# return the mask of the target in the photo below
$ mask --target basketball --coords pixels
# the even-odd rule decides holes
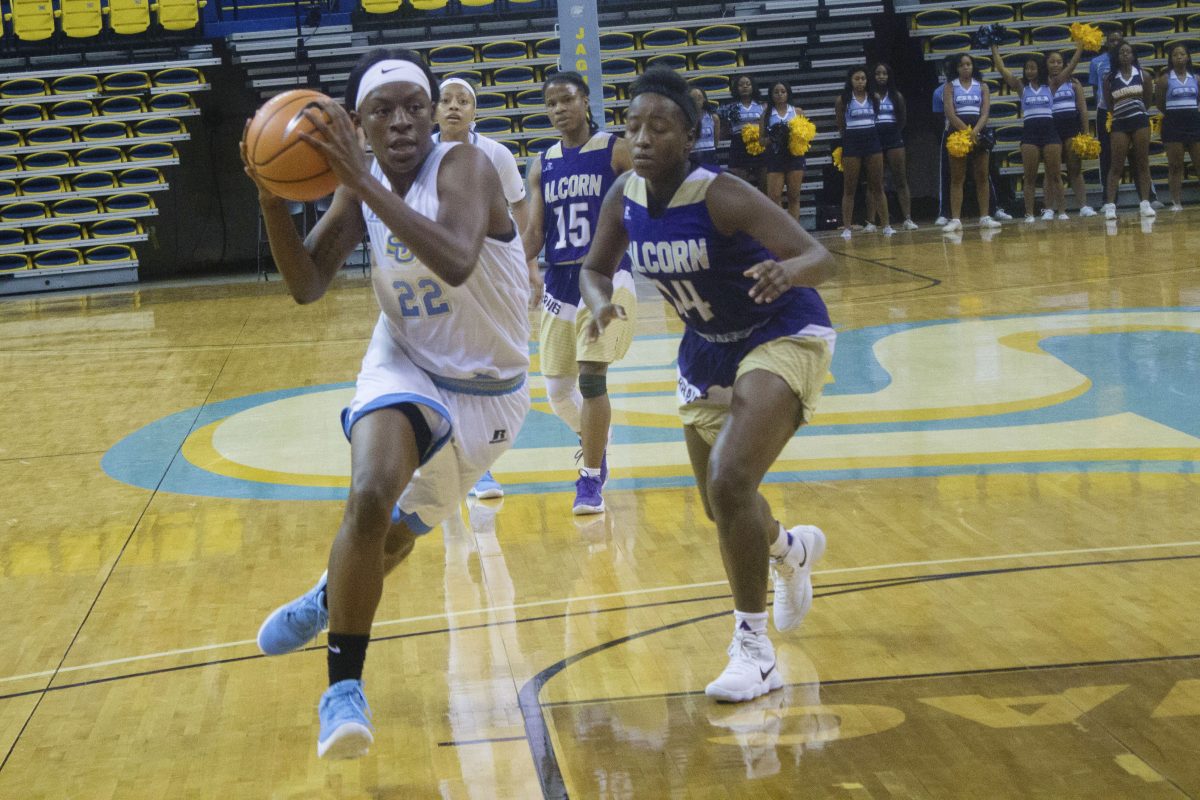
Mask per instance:
[[[305,108],[315,107],[316,102],[331,99],[323,93],[306,89],[297,89],[284,92],[272,98],[259,109],[252,120],[246,133],[247,157],[268,189],[279,196],[295,201],[311,201],[333,193],[339,181],[321,153],[298,136],[302,132],[319,136],[314,126],[302,113]]]

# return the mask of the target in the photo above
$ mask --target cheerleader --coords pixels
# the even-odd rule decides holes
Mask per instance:
[[[800,196],[806,164],[805,157],[792,155],[790,151],[790,131],[789,122],[804,112],[791,104],[792,96],[790,86],[781,80],[773,83],[769,89],[770,106],[764,113],[762,124],[763,132],[762,138],[767,144],[767,194],[773,203],[780,206],[784,187],[786,182],[789,214],[798,221],[800,214]]]
[[[692,151],[692,161],[697,165],[713,167],[717,167],[719,163],[716,151],[716,144],[720,137],[720,119],[712,110],[705,90],[699,87],[692,87],[689,92],[691,99],[695,102],[699,116],[697,139]]]
[[[956,76],[945,84],[943,101],[950,132],[972,130],[976,140],[987,125],[990,109],[990,94],[987,85],[983,83],[973,58],[964,52],[956,58],[955,67]],[[1001,224],[986,213],[989,207],[989,149],[977,145],[966,156],[950,156],[950,191],[951,219],[942,229],[949,234],[963,229],[960,218],[968,160],[974,177],[978,207],[981,213],[980,226],[984,228],[999,228]]]
[[[1154,83],[1152,71],[1140,69],[1132,46],[1127,42],[1121,42],[1113,52],[1112,69],[1105,82],[1104,91],[1112,122],[1111,135],[1111,162],[1106,188],[1105,219],[1114,221],[1117,215],[1115,202],[1126,157],[1131,157],[1140,204],[1139,211],[1142,217],[1154,217],[1156,213],[1149,200],[1150,182],[1148,155],[1150,133],[1147,107],[1151,103]]]
[[[1036,185],[1039,160],[1045,163],[1045,206],[1042,217],[1045,222],[1055,218],[1055,209],[1063,206],[1061,176],[1062,144],[1053,119],[1054,94],[1073,72],[1082,52],[1082,45],[1077,45],[1070,64],[1053,78],[1049,77],[1046,59],[1040,55],[1032,55],[1024,60],[1022,78],[1014,76],[1004,62],[995,43],[991,47],[993,61],[1006,84],[1015,91],[1019,92],[1023,119],[1023,128],[1021,148],[1024,176],[1023,196],[1026,213],[1025,223],[1034,223]]]
[[[1168,69],[1157,79],[1157,106],[1164,114],[1161,134],[1168,159],[1172,212],[1182,211],[1181,196],[1185,149],[1189,154],[1194,172],[1200,169],[1200,90],[1189,52],[1184,44],[1174,44],[1168,54]]]
[[[873,69],[876,93],[879,100],[879,113],[877,119],[877,130],[885,160],[890,171],[900,207],[905,219],[902,227],[906,230],[915,230],[919,227],[911,219],[911,199],[906,170],[906,148],[901,134],[906,124],[907,112],[905,100],[902,94],[892,86],[890,65],[880,62]],[[877,214],[871,197],[868,193],[868,224],[873,223]]]
[[[844,180],[842,203],[843,238],[850,239],[856,189],[861,171],[865,165],[867,180],[867,192],[874,197],[885,235],[890,236],[896,233],[889,223],[887,202],[883,194],[883,164],[882,149],[876,127],[876,118],[879,108],[879,99],[872,90],[867,68],[863,66],[850,67],[844,87],[835,104],[835,116],[842,139]]]
[[[1087,108],[1081,83],[1073,75],[1073,71],[1064,70],[1064,60],[1060,52],[1052,51],[1045,55],[1050,81],[1063,77],[1054,93],[1053,114],[1054,125],[1062,144],[1067,168],[1068,180],[1073,189],[1081,217],[1095,216],[1096,212],[1087,202],[1086,189],[1082,172],[1082,159],[1071,146],[1070,141],[1074,137],[1088,131]],[[1060,195],[1059,220],[1068,219],[1065,206],[1065,188]]]
[[[722,135],[727,132],[730,136],[729,169],[734,175],[760,188],[762,163],[761,155],[752,155],[748,153],[741,135],[744,124],[760,125],[765,106],[757,100],[758,92],[754,78],[749,75],[733,76],[730,82],[730,94],[734,101],[723,107],[723,123],[720,129]]]

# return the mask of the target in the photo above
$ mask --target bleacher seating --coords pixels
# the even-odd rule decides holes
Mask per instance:
[[[191,94],[209,88],[200,67],[216,63],[215,59],[193,63],[115,64],[84,72],[79,69],[29,70],[20,75],[0,75],[0,174],[0,270],[6,277],[0,284],[0,294],[50,286],[78,286],[136,280],[138,259],[132,245],[148,238],[138,220],[159,213],[151,193],[168,189],[161,169],[180,162],[176,144],[189,138],[185,120],[199,113]],[[96,238],[105,238],[103,249],[90,246]],[[24,280],[36,274],[40,281]]]

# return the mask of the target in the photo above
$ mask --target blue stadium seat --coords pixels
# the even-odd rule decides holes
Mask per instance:
[[[135,136],[156,136],[177,135],[184,134],[186,130],[181,120],[173,117],[160,117],[136,121],[134,125]]]
[[[0,221],[11,223],[22,223],[45,218],[49,215],[47,209],[43,202],[21,201],[0,206]]]
[[[1032,29],[1030,33],[1030,44],[1040,47],[1047,47],[1058,44],[1070,43],[1070,31],[1067,25],[1042,25]]]
[[[105,92],[124,92],[145,90],[151,88],[151,82],[148,74],[140,71],[121,71],[104,76],[102,80],[102,86]]]
[[[477,132],[482,135],[493,136],[500,134],[506,134],[512,132],[513,127],[512,120],[506,116],[477,117],[475,124]]]
[[[549,132],[554,131],[554,127],[550,120],[549,115],[544,113],[528,114],[520,119],[520,129],[524,132]]]
[[[474,47],[466,44],[448,44],[435,47],[428,51],[427,57],[431,67],[442,67],[474,63],[478,58]]]
[[[124,218],[108,218],[88,224],[89,237],[94,239],[124,237],[136,235],[142,233],[142,227],[136,219]]]
[[[508,97],[505,93],[479,91],[476,95],[476,108],[481,111],[503,109],[508,107]]]
[[[47,86],[41,78],[18,77],[0,83],[0,98],[9,99],[15,99],[40,97],[47,94]]]
[[[59,193],[67,190],[63,177],[55,175],[39,175],[22,180],[20,184],[20,192],[22,196],[32,196]]]
[[[1076,15],[1109,15],[1124,11],[1123,0],[1076,0],[1075,11]]]
[[[646,59],[645,66],[648,68],[653,66],[666,67],[675,70],[684,70],[688,69],[688,62],[686,56],[678,53],[660,53]]]
[[[599,34],[601,53],[614,53],[634,50],[636,46],[636,39],[632,33],[620,31],[610,31]]]
[[[129,138],[129,129],[124,123],[113,121],[101,121],[86,125],[80,129],[80,140],[86,142],[101,142],[116,139]]]
[[[20,193],[16,182],[11,180],[0,180],[0,203],[5,203],[13,201]]]
[[[528,46],[525,42],[516,40],[500,40],[486,43],[481,46],[480,51],[481,60],[485,62],[492,61],[506,61],[520,59],[528,57]]]
[[[694,58],[696,67],[700,69],[730,69],[740,66],[738,52],[731,50],[712,50],[696,54]]]
[[[533,68],[528,66],[506,66],[495,69],[492,74],[492,78],[494,86],[515,85],[531,83],[536,80]]]
[[[104,208],[106,212],[112,213],[144,211],[155,208],[154,201],[149,194],[138,192],[130,192],[111,196],[104,201]]]
[[[1011,101],[1002,101],[993,99],[990,106],[990,118],[996,120],[1002,120],[1017,119],[1019,115],[1019,108],[1018,103]]]
[[[1189,14],[1185,19],[1184,29],[1190,31],[1200,31],[1200,13]]]
[[[173,67],[160,70],[153,75],[152,83],[155,88],[165,88],[195,86],[204,84],[207,80],[201,70],[193,67]]]
[[[89,264],[98,264],[115,263],[135,260],[134,251],[128,245],[120,244],[108,244],[89,248],[85,252],[85,261]]]
[[[1025,62],[1032,57],[1040,55],[1031,51],[1020,51],[1001,55],[1006,66],[1016,74],[1020,75],[1024,67]]]
[[[745,41],[745,32],[740,26],[726,23],[719,23],[699,28],[694,34],[694,41],[696,45],[713,45],[728,44]]]
[[[163,173],[158,168],[138,167],[122,170],[117,177],[117,181],[122,188],[136,189],[164,183]]]
[[[130,95],[120,95],[99,100],[98,110],[100,114],[106,116],[125,115],[142,113],[146,110],[138,97]]]
[[[1045,20],[1061,18],[1068,16],[1068,6],[1064,0],[1036,0],[1025,3],[1021,6],[1021,19],[1026,20]]]
[[[667,48],[674,49],[690,46],[692,38],[686,29],[675,27],[664,27],[645,32],[641,38],[641,47],[645,49]]]
[[[184,93],[166,92],[149,97],[147,101],[147,107],[149,111],[179,111],[196,107],[191,95]]]
[[[444,73],[441,77],[442,80],[452,78],[458,78],[478,87],[485,84],[484,74],[480,70],[460,68],[456,68]]]
[[[0,129],[0,149],[13,148],[23,146],[24,143],[23,138],[19,132],[11,129]]]
[[[96,75],[79,73],[60,76],[51,81],[51,94],[77,94],[100,91],[100,81]]]
[[[926,42],[930,52],[947,54],[955,52],[965,51],[971,49],[971,38],[969,34],[956,32],[934,35]]]
[[[0,108],[0,123],[7,124],[22,123],[45,120],[45,111],[43,106],[31,104],[15,104]]]
[[[119,164],[124,161],[124,155],[119,147],[109,146],[96,146],[77,151],[75,158],[76,164],[81,167],[99,167]]]
[[[957,27],[963,25],[963,18],[961,12],[955,9],[944,9],[931,9],[917,12],[913,17],[913,28],[918,29],[931,29]]]
[[[549,37],[538,40],[533,47],[534,56],[539,58],[552,57],[557,57],[560,53],[560,40],[556,37]]]
[[[1156,17],[1145,17],[1134,20],[1133,25],[1134,36],[1157,37],[1176,32],[1177,23],[1174,17],[1160,16]]]
[[[85,235],[83,228],[80,224],[71,222],[59,222],[37,227],[33,233],[33,239],[35,243],[55,244],[82,240]]]
[[[60,170],[72,166],[71,156],[66,151],[39,151],[23,156],[22,165],[26,171],[37,170]]]
[[[72,178],[72,187],[77,191],[87,191],[116,188],[117,184],[116,176],[112,172],[102,171],[80,173]]]
[[[617,85],[606,83],[602,85],[603,99],[606,101],[625,99],[624,93],[621,87]]]
[[[135,144],[126,151],[126,157],[129,162],[178,158],[178,153],[175,147],[170,143],[150,142]]]
[[[0,154],[0,174],[15,172],[19,172],[21,168],[20,160],[16,155]]]
[[[602,59],[602,70],[604,77],[609,79],[627,77],[632,77],[638,75],[638,66],[636,61],[631,58],[619,57]]]
[[[543,137],[536,137],[526,142],[526,151],[529,156],[535,156],[543,153],[559,141],[558,137],[552,136],[547,136]]]
[[[101,213],[101,204],[96,198],[88,197],[73,197],[53,203],[52,208],[52,217],[66,217],[89,216]]]
[[[1200,37],[1188,36],[1173,37],[1164,42],[1163,47],[1164,53],[1168,53],[1177,44],[1182,44],[1189,52],[1193,54],[1193,61],[1197,60],[1195,54],[1200,53]]]
[[[26,270],[30,268],[31,262],[27,255],[16,253],[7,253],[5,254],[0,254],[0,273],[8,273]]]
[[[544,104],[541,88],[523,90],[515,94],[515,107],[520,108],[527,108],[542,107]]]
[[[998,126],[995,130],[995,135],[997,144],[1001,144],[1012,145],[1020,143],[1023,133],[1023,125],[1018,124]]]
[[[729,76],[725,74],[709,74],[690,77],[688,80],[689,85],[695,87],[703,89],[706,93],[710,93],[727,90],[729,85]]]
[[[62,268],[78,266],[84,262],[78,250],[64,248],[44,251],[38,253],[33,256],[33,266],[37,269]]]
[[[1178,4],[1175,0],[1130,0],[1130,11],[1141,12],[1159,11],[1176,8]]]
[[[24,228],[0,228],[0,247],[17,247],[28,243],[27,232]]]
[[[968,9],[968,25],[981,25],[993,23],[1004,23],[1014,21],[1016,16],[1012,5],[985,4],[972,7]]]
[[[89,100],[65,100],[50,106],[50,117],[57,120],[96,116],[96,110]]]
[[[524,155],[521,142],[507,139],[496,139],[497,142],[507,148],[514,157],[520,157]]]

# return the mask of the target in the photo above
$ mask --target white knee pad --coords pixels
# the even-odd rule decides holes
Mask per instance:
[[[545,376],[548,401],[554,413],[568,425],[576,434],[581,430],[582,396],[578,388],[575,376]]]

